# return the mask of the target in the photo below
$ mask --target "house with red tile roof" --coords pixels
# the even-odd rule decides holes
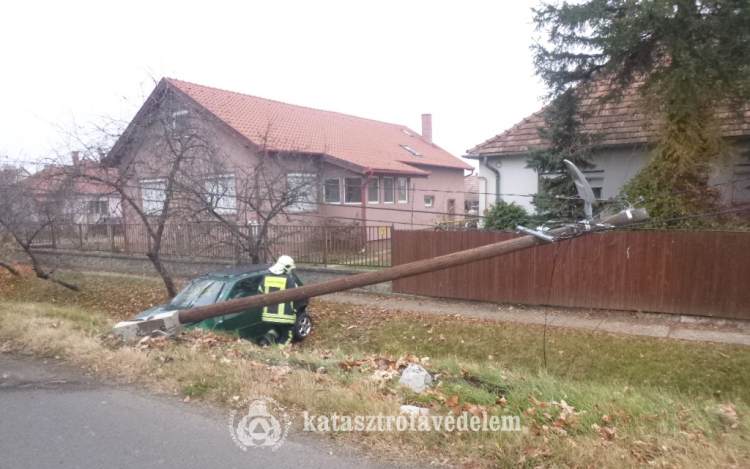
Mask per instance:
[[[220,177],[222,187],[232,194],[242,189],[239,174],[251,174],[256,164],[266,158],[294,155],[299,167],[287,171],[286,182],[312,181],[302,203],[296,203],[284,211],[294,222],[315,225],[330,220],[374,226],[392,225],[398,228],[424,228],[435,225],[450,213],[463,214],[464,172],[473,167],[433,143],[431,115],[422,115],[422,134],[405,126],[290,104],[163,77],[104,161],[109,165],[120,168],[128,158],[136,158],[139,135],[149,131],[138,125],[161,106],[169,106],[176,127],[183,118],[200,117],[202,126],[212,130],[211,143],[219,148],[226,164],[210,177]],[[227,216],[236,217],[238,223],[252,223],[255,216],[252,209],[231,201],[225,208]],[[144,169],[137,174],[145,207],[149,204],[149,195],[162,188]],[[137,157],[143,160],[159,157],[141,152]]]
[[[21,182],[24,186],[28,187],[35,200],[40,203],[51,202],[63,204],[63,210],[70,215],[70,222],[78,224],[95,224],[99,222],[109,221],[113,218],[120,217],[122,213],[122,200],[120,194],[111,186],[100,181],[117,179],[117,170],[113,168],[102,168],[98,163],[85,159],[79,160],[77,152],[73,152],[73,165],[67,166],[48,166],[24,178]]]
[[[602,80],[581,103],[582,131],[597,135],[597,150],[593,160],[597,166],[585,174],[598,198],[610,198],[619,194],[622,188],[645,164],[649,156],[649,149],[655,138],[655,125],[644,114],[639,105],[639,96],[637,88],[628,89],[618,98],[603,102],[599,99],[609,91],[608,84]],[[539,138],[538,129],[544,126],[544,108],[501,133],[471,148],[464,157],[478,159],[480,180],[485,180],[489,201],[480,204],[480,212],[498,199],[523,206],[532,213],[534,208],[528,195],[537,192],[540,175],[525,166],[533,148],[544,148],[545,143]],[[727,204],[738,205],[750,202],[749,184],[750,170],[750,112],[725,110],[716,114],[717,123],[724,136],[733,143],[733,154],[725,165],[715,168],[708,184],[724,184],[720,188]]]
[[[8,165],[6,166],[0,166],[0,181],[8,182],[13,183],[20,182],[32,174],[26,169],[22,167],[17,167]]]

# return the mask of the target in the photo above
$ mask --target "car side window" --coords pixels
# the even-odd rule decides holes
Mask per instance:
[[[245,297],[258,294],[261,281],[262,281],[263,277],[253,277],[237,282],[228,296],[227,300],[231,300]]]

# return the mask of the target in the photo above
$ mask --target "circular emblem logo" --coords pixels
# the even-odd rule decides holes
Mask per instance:
[[[229,424],[230,433],[235,444],[245,452],[248,448],[270,448],[274,451],[283,444],[287,436],[291,423],[283,408],[272,398],[265,396],[253,396],[238,403],[230,413]],[[242,414],[247,403],[247,414]]]

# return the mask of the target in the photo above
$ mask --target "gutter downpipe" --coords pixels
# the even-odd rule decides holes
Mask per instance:
[[[368,202],[366,198],[367,194],[367,186],[370,181],[374,179],[374,171],[369,166],[365,170],[365,175],[366,177],[360,188],[361,192],[362,225],[363,233],[363,243],[366,249],[367,243],[367,220],[366,211]],[[378,187],[379,191],[381,189]]]
[[[495,175],[495,203],[500,199],[500,173],[498,169],[489,165],[487,156],[483,156],[483,165],[488,169],[492,171]],[[484,207],[487,209],[489,207]]]

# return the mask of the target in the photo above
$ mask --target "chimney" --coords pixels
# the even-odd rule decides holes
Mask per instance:
[[[427,144],[432,144],[432,123],[431,114],[422,114],[422,138]]]
[[[78,167],[80,162],[79,155],[79,151],[73,151],[72,154],[73,167]]]

